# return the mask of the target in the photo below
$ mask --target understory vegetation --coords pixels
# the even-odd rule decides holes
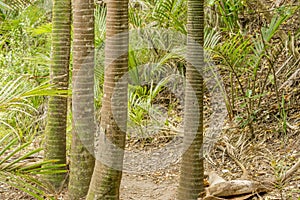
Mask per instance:
[[[264,161],[278,179],[276,190],[285,199],[294,192],[300,194],[299,188],[289,193],[283,193],[286,183],[281,181],[282,175],[300,158],[299,147],[300,123],[300,14],[299,1],[291,1],[243,0],[207,0],[205,7],[205,39],[204,44],[206,64],[204,109],[205,123],[209,123],[211,115],[224,105],[221,115],[226,115],[221,134],[210,140],[211,136],[207,133],[207,142],[211,148],[207,155],[208,162],[213,163],[214,157],[211,153],[217,139],[217,145],[224,146],[223,150],[228,152],[246,163],[253,159],[255,153],[249,153],[260,144],[273,152],[272,141],[277,141],[276,146],[288,147],[286,156],[274,157]],[[70,91],[60,91],[52,89],[49,80],[49,72],[51,44],[51,0],[23,1],[0,1],[0,178],[0,182],[21,190],[37,199],[56,199],[58,194],[47,184],[40,180],[41,174],[65,172],[55,160],[47,162],[42,161],[43,143],[47,111],[47,100],[49,96],[59,95],[71,97],[72,90],[70,82]],[[183,118],[183,103],[185,68],[188,62],[185,58],[187,26],[187,0],[131,0],[129,6],[130,41],[129,46],[128,126],[127,139],[129,145],[149,146],[152,142],[168,142],[175,135],[180,135]],[[96,1],[95,16],[95,47],[96,51],[95,72],[95,103],[97,123],[100,123],[100,109],[102,104],[104,76],[104,58],[106,9],[105,2]],[[71,140],[71,109],[68,110],[67,147],[69,152]],[[217,106],[212,106],[216,91],[221,98],[216,102]],[[164,140],[157,140],[163,133]]]

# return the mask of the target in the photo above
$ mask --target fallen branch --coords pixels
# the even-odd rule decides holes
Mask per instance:
[[[209,178],[208,178],[210,186],[206,189],[206,196],[202,199],[207,200],[220,200],[225,198],[228,199],[241,200],[249,198],[254,195],[263,192],[268,192],[272,190],[272,188],[269,184],[261,183],[256,181],[246,180],[237,180],[225,181],[222,177],[218,176],[216,172],[209,172],[208,174]]]
[[[295,165],[292,166],[286,173],[281,176],[281,182],[284,182],[285,181],[292,176],[292,174],[296,172],[298,169],[299,167],[300,169],[300,157],[297,162],[296,161]]]
[[[218,149],[225,152],[227,149],[227,153],[230,158],[240,167],[243,173],[241,177],[243,178],[241,179],[247,179],[248,177],[248,173],[246,169],[242,163],[232,154],[230,153],[228,145],[226,143],[226,150],[225,148],[221,146],[217,146]]]

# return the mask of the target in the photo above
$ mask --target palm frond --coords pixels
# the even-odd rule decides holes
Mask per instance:
[[[33,4],[36,0],[3,0],[5,1],[1,0],[0,2],[0,6],[2,2],[2,4],[10,5],[9,8],[11,8],[15,10],[20,10],[24,9],[28,6]]]
[[[96,47],[97,47],[101,46],[105,39],[106,27],[106,14],[107,10],[106,6],[97,6],[95,10],[95,39]]]
[[[285,7],[283,8],[284,12],[280,12],[274,15],[272,19],[271,20],[270,25],[267,27],[262,27],[261,31],[262,33],[263,39],[268,43],[278,30],[281,25],[296,11],[290,8],[285,8]]]
[[[187,12],[185,4],[186,4],[186,1],[182,0],[156,0],[153,8],[152,15],[153,19],[158,22],[158,23],[161,27],[168,28],[172,28],[182,33],[186,34],[185,19],[186,21],[186,12]]]
[[[58,161],[54,160],[43,161],[34,155],[40,152],[43,148],[39,148],[34,150],[26,150],[31,144],[30,142],[22,144],[18,144],[18,139],[11,134],[7,134],[1,139],[0,144],[0,182],[4,183],[10,186],[20,190],[37,199],[44,199],[46,198],[51,199],[51,193],[54,193],[50,185],[41,180],[37,175],[39,174],[54,173],[65,173],[67,170],[62,170],[65,165],[59,164],[54,164]]]
[[[0,1],[0,8],[4,9],[9,10],[12,8],[4,2],[2,1]]]
[[[52,88],[52,85],[47,82],[38,86],[34,87],[28,84],[26,78],[20,77],[14,80],[10,80],[10,77],[3,77],[2,88],[0,91],[0,123],[8,128],[16,134],[19,138],[21,140],[19,132],[16,128],[11,122],[13,121],[14,117],[10,117],[18,113],[24,115],[22,116],[27,116],[31,117],[33,113],[38,113],[37,109],[34,107],[28,99],[33,97],[42,96],[67,96],[69,91],[63,90],[59,90]]]

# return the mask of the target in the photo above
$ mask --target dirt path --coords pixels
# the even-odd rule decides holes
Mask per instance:
[[[161,183],[155,183],[155,181],[150,179],[147,177],[139,176],[135,176],[131,174],[126,174],[126,172],[123,176],[121,184],[121,200],[174,200],[175,198],[177,185],[176,182],[172,181],[173,180],[163,182]]]

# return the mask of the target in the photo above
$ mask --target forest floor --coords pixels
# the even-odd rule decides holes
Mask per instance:
[[[267,108],[262,108],[268,113],[262,116],[260,120],[254,123],[254,131],[252,136],[247,125],[243,128],[233,122],[225,122],[220,134],[209,155],[204,161],[205,171],[207,173],[214,171],[221,177],[227,180],[236,180],[247,176],[247,180],[258,181],[276,180],[270,192],[265,194],[259,194],[251,199],[281,199],[300,200],[300,169],[296,170],[289,179],[282,183],[280,179],[300,158],[300,134],[299,119],[300,107],[295,106],[289,110],[290,114],[286,117],[286,129],[282,130],[280,123],[284,123],[276,118],[277,109]],[[136,137],[134,136],[127,140],[124,161],[124,170],[121,184],[120,199],[125,200],[175,200],[177,187],[179,183],[180,161],[182,151],[180,147],[183,142],[182,129],[182,123],[178,123],[177,131],[171,130],[166,130],[160,131],[156,134],[145,137]],[[34,199],[23,193],[10,187],[0,184],[0,200],[25,200]],[[212,113],[209,107],[209,100],[205,98],[204,105],[204,128],[206,134],[208,121]],[[57,195],[57,199],[68,200],[67,195],[67,191],[63,190],[60,194]],[[178,109],[177,116],[183,116],[182,109]],[[296,95],[295,102],[299,101],[299,95]]]
[[[262,127],[257,127],[256,138],[250,142],[246,132],[242,134],[242,130],[238,128],[230,128],[224,131],[208,159],[205,159],[205,172],[216,171],[218,175],[227,180],[232,180],[241,178],[244,173],[248,173],[248,180],[264,180],[277,179],[284,173],[293,166],[300,157],[300,129],[291,131],[285,136],[267,133],[274,124],[262,125]],[[180,151],[175,146],[182,143],[182,137],[176,137],[172,135],[171,139],[166,140],[166,134],[162,136],[158,136],[150,142],[146,140],[136,140],[132,139],[128,141],[127,148],[125,155],[124,166],[125,170],[123,174],[121,185],[121,200],[174,200],[179,181],[180,161]],[[270,193],[261,195],[251,199],[283,199],[300,200],[300,170],[298,169],[289,180],[284,183],[276,182]],[[0,185],[0,200],[33,199],[22,192],[4,185]],[[67,199],[66,191],[63,191],[57,199]],[[173,142],[173,148],[164,148]]]
[[[247,171],[249,180],[258,180],[263,181],[279,178],[280,175],[290,169],[300,157],[300,136],[299,131],[295,131],[293,135],[289,136],[286,142],[284,142],[279,138],[272,137],[267,139],[262,135],[262,138],[257,138],[257,143],[252,143],[242,151],[234,149],[229,155],[219,147],[215,149],[210,162],[206,161],[205,162],[206,171],[216,171],[218,175],[227,180],[240,179],[243,174],[243,171],[240,165],[243,165]],[[175,164],[171,164],[166,168],[157,170],[149,173],[143,173],[139,174],[133,173],[124,173],[121,185],[121,199],[126,200],[132,199],[135,200],[151,200],[155,199],[160,200],[174,200],[176,195],[176,190],[178,186],[180,165],[179,159]],[[262,194],[252,199],[288,199],[295,200],[300,199],[300,169],[287,182],[283,183],[277,182],[272,189],[272,192],[266,194]],[[217,145],[222,146],[222,141],[219,141]]]

